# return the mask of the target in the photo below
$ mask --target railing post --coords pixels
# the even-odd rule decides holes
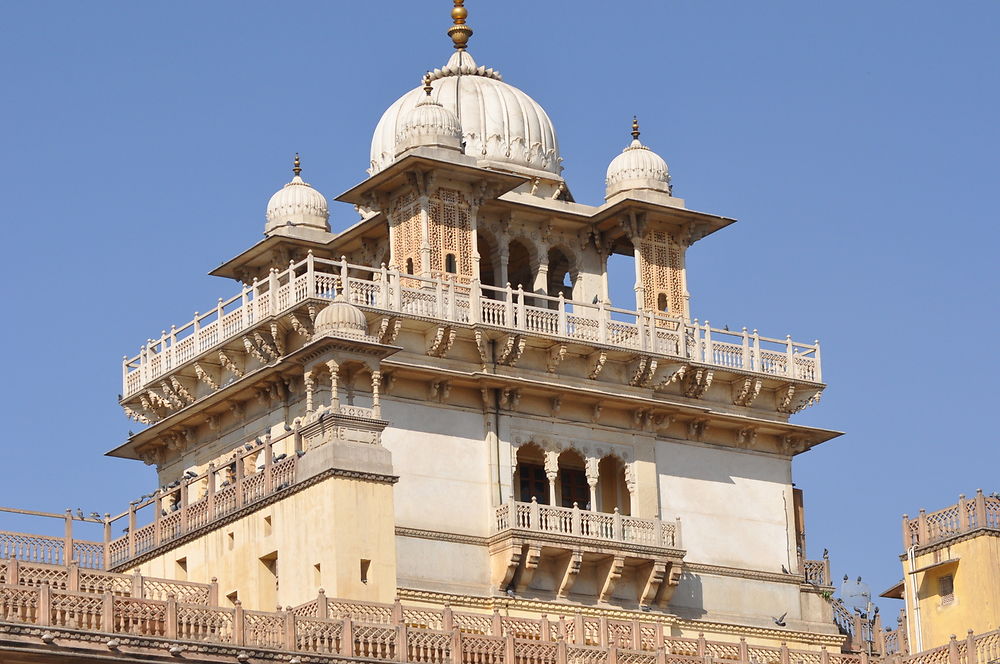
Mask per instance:
[[[349,276],[347,259],[345,255],[341,255],[341,264],[340,269],[341,291],[344,296],[345,301],[350,301],[349,284]]]
[[[273,450],[270,441],[270,434],[267,434],[262,449],[265,455],[264,462],[264,488],[265,494],[270,494],[273,489],[273,479],[272,475],[273,457]]]
[[[820,343],[818,339],[814,340],[815,347],[815,351],[814,355],[815,359],[815,382],[822,382],[822,372],[820,350]]]
[[[825,553],[823,556],[823,581],[824,585],[828,586],[832,585],[831,568],[830,566],[829,555]]]
[[[172,639],[177,639],[177,603],[176,596],[172,593],[168,593],[166,601],[165,638]]]
[[[48,581],[43,581],[39,588],[38,610],[36,616],[36,624],[44,626],[51,624],[51,589]]]
[[[926,516],[926,509],[920,509],[918,517],[918,544],[923,545],[927,544],[929,540],[928,533],[928,526]]]
[[[515,646],[514,637],[512,632],[505,637],[504,661],[506,663],[511,663],[515,662]]]
[[[681,529],[682,525],[681,517],[679,516],[675,518],[675,524],[674,541],[673,546],[677,548],[683,548],[682,533]]]
[[[622,526],[622,518],[618,507],[615,507],[613,517],[613,539],[616,541],[623,541]]]
[[[742,329],[742,369],[746,370],[750,370],[751,364],[749,337],[747,328],[744,326]]]
[[[64,545],[63,560],[61,564],[67,565],[72,561],[73,545],[72,522],[72,513],[70,509],[66,509],[64,520]]]
[[[557,641],[556,660],[556,664],[568,664],[568,659],[567,644],[564,638]]]
[[[138,569],[134,571],[131,580],[131,587],[130,596],[133,598],[140,599],[144,598],[143,578]]]
[[[297,645],[295,618],[295,614],[287,607],[283,610],[284,620],[284,642],[286,650],[295,650]]]
[[[790,335],[786,335],[786,375],[791,378],[796,378],[795,372],[793,343]]]
[[[502,619],[498,611],[495,607],[491,619],[491,636],[503,636],[503,632]]]
[[[976,645],[976,641],[974,633],[972,629],[969,629],[966,637],[966,664],[978,664],[978,655]]]
[[[392,304],[391,309],[396,312],[402,312],[402,284],[400,278],[400,274],[397,268],[393,267],[390,271],[390,275],[392,288]]]
[[[578,612],[574,617],[574,636],[576,645],[585,645],[584,622],[582,614]]]
[[[987,524],[987,519],[985,499],[982,489],[981,488],[976,490],[975,502],[976,528],[984,528]]]
[[[153,504],[154,512],[153,543],[153,547],[158,546],[161,542],[161,538],[160,534],[161,530],[160,523],[163,510],[163,499],[167,494],[163,494],[156,497]]]
[[[525,317],[526,317],[526,308],[523,285],[519,284],[517,292],[518,296],[516,322],[515,328],[523,331],[527,329]]]
[[[400,600],[398,597],[394,600],[391,615],[391,619],[394,624],[399,624],[404,622],[404,616]]]
[[[958,644],[955,636],[953,633],[950,637],[948,645],[948,660],[949,664],[960,664],[960,660]]]
[[[444,304],[444,288],[442,280],[440,276],[436,276],[434,285],[435,295],[435,305],[434,316],[438,318],[445,318],[446,316]]]
[[[618,652],[619,648],[616,644],[608,649],[608,656],[607,660],[608,664],[617,664],[618,660]]]
[[[539,505],[535,496],[532,496],[529,511],[529,521],[528,528],[530,530],[541,530],[540,525],[540,510]]]
[[[79,566],[76,561],[72,561],[68,564],[67,585],[67,590],[69,591],[78,592],[80,588],[79,585]]]
[[[967,532],[970,528],[970,521],[968,513],[966,496],[960,493],[957,505],[959,520],[959,532]]]
[[[760,346],[760,341],[758,331],[759,330],[755,329],[752,332],[752,338],[753,342],[752,349],[752,355],[753,365],[752,370],[760,372],[764,370],[761,365]]]
[[[193,331],[192,335],[195,353],[201,350],[200,335],[200,329],[201,329],[199,317],[200,315],[198,311],[195,310],[192,324],[193,326]]]
[[[169,367],[171,370],[177,366],[176,347],[176,325],[171,325],[170,338],[169,356],[170,360]],[[165,371],[161,373],[166,373]]]
[[[581,511],[577,502],[574,502],[572,510],[571,531],[573,535],[580,535],[582,532],[582,520]]]
[[[7,585],[19,585],[19,560],[16,558],[11,558],[8,560],[7,575]]]
[[[480,281],[477,277],[470,282],[469,295],[469,323],[475,324],[482,322],[482,286]]]
[[[704,633],[699,633],[697,640],[697,655],[700,657],[704,657],[706,654],[706,641]]]
[[[341,655],[347,657],[354,657],[354,651],[353,622],[349,616],[343,618],[343,622],[341,634]]]
[[[103,520],[103,570],[107,571],[111,568],[110,547],[112,536],[110,517],[110,513],[105,513]]]
[[[245,619],[243,606],[241,601],[238,598],[234,603],[233,642],[234,645],[241,646],[245,644]]]
[[[218,578],[213,576],[211,579],[209,586],[208,601],[209,606],[214,607],[218,607]]]
[[[278,310],[278,290],[279,286],[278,281],[278,272],[277,268],[271,268],[268,277],[269,303],[269,313],[274,316]]]
[[[113,595],[109,592],[104,592],[102,598],[102,610],[101,631],[107,632],[109,633],[114,631],[114,600]]]
[[[307,284],[306,297],[315,297],[317,293],[316,289],[315,268],[315,261],[313,253],[310,249],[307,255],[306,263],[307,267],[306,273],[307,279]]]
[[[564,337],[568,335],[568,327],[565,296],[561,290],[558,296],[558,334]]]
[[[136,523],[135,504],[130,502],[128,513],[128,547],[129,557],[131,558],[135,556],[135,531]]]
[[[317,617],[323,619],[328,619],[328,604],[324,588],[319,588],[317,596]]]
[[[214,462],[210,462],[207,467],[206,474],[206,479],[207,483],[206,490],[206,522],[211,522],[215,516],[216,472]]]
[[[666,664],[667,660],[666,659],[666,655],[665,648],[661,646],[661,647],[657,648],[656,653],[656,664]]]
[[[910,531],[910,521],[907,513],[902,515],[902,521],[903,551],[907,550],[912,545]]]
[[[180,534],[186,533],[188,529],[188,525],[187,521],[188,513],[187,507],[189,502],[189,494],[190,480],[182,480],[179,489],[179,507],[180,513],[179,517],[180,527]]]
[[[449,604],[445,604],[442,610],[442,631],[452,631],[454,627],[454,621],[453,612]]]
[[[234,477],[236,500],[237,506],[243,506],[245,501],[244,492],[244,486],[243,481],[245,473],[245,462],[244,458],[238,454],[235,460],[235,470]]]
[[[790,660],[790,655],[788,647],[786,642],[781,642],[780,651],[780,664],[789,664]]]
[[[607,344],[607,330],[608,314],[605,301],[603,299],[599,299],[598,304],[598,341],[603,344]]]
[[[830,664],[830,660],[829,653],[827,650],[826,646],[821,646],[820,659],[820,664]]]
[[[452,629],[451,658],[451,664],[463,664],[462,639],[462,632],[458,627]]]
[[[247,294],[252,291],[254,306],[258,295],[257,286],[257,278],[255,277],[250,286],[244,288],[241,294],[242,302],[242,307],[243,329],[249,327],[253,318],[250,308],[250,299]]]
[[[714,353],[711,334],[710,322],[707,319],[704,323],[704,328],[703,343],[704,353],[703,362],[710,364],[714,364]]]
[[[739,644],[739,661],[743,664],[747,664],[749,661],[749,656],[747,644],[745,637],[740,637]],[[829,664],[828,662],[824,662],[820,664]]]
[[[408,648],[407,644],[408,632],[406,623],[396,624],[396,661],[401,662],[406,662],[408,659]],[[512,659],[507,661],[513,661]]]

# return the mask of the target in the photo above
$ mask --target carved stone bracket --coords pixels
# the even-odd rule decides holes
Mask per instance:
[[[751,449],[755,447],[757,442],[757,435],[758,431],[757,427],[751,426],[738,429],[736,436],[736,446],[742,449]]]
[[[569,554],[565,569],[558,590],[558,598],[565,598],[569,595],[575,582],[578,577],[582,563],[582,552],[578,550],[574,550]]]
[[[310,329],[312,320],[306,321],[301,318],[295,313],[290,313],[287,317],[288,322],[294,331],[299,335],[307,339],[311,338],[312,333]]]
[[[239,367],[236,364],[225,352],[219,350],[219,358],[222,365],[224,367],[232,373],[238,378],[242,378],[244,374],[243,370]]]
[[[526,345],[526,340],[521,334],[509,334],[504,337],[503,346],[496,361],[499,364],[514,367],[520,358]]]
[[[698,441],[702,440],[708,428],[708,420],[703,418],[693,419],[688,422],[688,435],[690,439]]]
[[[640,355],[630,362],[629,367],[629,385],[636,387],[647,387],[652,380],[658,364],[657,360],[649,356],[644,355]]]
[[[662,391],[666,390],[668,386],[676,382],[682,382],[690,368],[690,365],[684,364],[665,365],[660,363],[660,369],[659,373],[654,380],[654,390],[658,391]]]
[[[426,351],[429,356],[441,358],[445,357],[448,352],[451,348],[456,338],[456,331],[450,326],[439,326],[435,329],[430,330],[427,335],[427,342]]]
[[[595,402],[592,409],[591,420],[592,422],[597,423],[600,419],[602,408],[601,402]]]
[[[562,396],[556,396],[551,399],[550,409],[550,413],[551,417],[556,417],[559,413],[561,408],[562,402]]]
[[[788,383],[776,390],[776,408],[778,412],[789,414],[793,414],[798,412],[809,406],[813,405],[819,401],[821,393],[820,391],[812,392],[800,390],[794,383]]]
[[[611,597],[617,584],[621,577],[624,567],[624,556],[616,555],[611,562],[598,599],[603,602],[607,602]]]
[[[170,380],[171,386],[175,394],[179,396],[185,402],[188,404],[194,403],[195,397],[190,393],[176,376],[172,376]]]
[[[746,377],[741,380],[737,380],[733,382],[733,401],[734,405],[748,407],[752,405],[760,393],[762,385],[762,379],[754,377]]]
[[[209,386],[213,390],[219,390],[219,385],[209,372],[198,363],[195,363],[194,367],[197,379]]]
[[[550,347],[547,353],[546,368],[548,373],[555,373],[559,365],[565,357],[567,350],[567,345],[560,343]]]
[[[445,380],[434,380],[429,383],[428,392],[428,399],[431,401],[436,401],[442,403],[446,402],[450,393],[451,383]]]
[[[500,404],[501,408],[507,409],[513,411],[517,409],[521,396],[521,390],[519,389],[503,388],[501,392]]]
[[[482,365],[482,370],[486,371],[490,361],[489,346],[489,342],[484,332],[477,328],[474,332],[475,340]]]
[[[523,592],[529,588],[532,580],[540,562],[541,558],[541,547],[535,543],[527,546],[527,554],[524,561],[524,565],[517,583],[517,588],[519,592]]]
[[[780,439],[780,449],[783,454],[790,455],[798,454],[808,449],[808,445],[804,439],[798,436],[788,435],[783,435]]]
[[[384,316],[380,319],[379,326],[379,330],[377,334],[380,343],[388,345],[394,343],[401,328],[402,322],[402,318],[391,316]]]
[[[683,382],[683,395],[690,398],[701,398],[705,395],[712,383],[714,372],[711,370],[703,368],[698,368],[686,373]]]
[[[247,353],[262,364],[267,364],[268,362],[261,351],[248,336],[243,336],[242,341]]]
[[[640,604],[647,607],[651,605],[655,600],[661,585],[666,577],[668,564],[663,561],[657,561],[652,564],[641,595]]]
[[[588,357],[591,367],[588,377],[592,380],[596,380],[604,368],[607,358],[607,351],[602,349],[593,353]]]

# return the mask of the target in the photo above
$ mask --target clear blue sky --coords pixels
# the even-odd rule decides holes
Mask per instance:
[[[676,192],[695,209],[737,217],[740,223],[694,246],[688,263],[693,315],[735,329],[745,325],[769,335],[822,340],[827,393],[796,421],[848,433],[796,459],[796,482],[806,491],[809,555],[830,548],[836,574],[863,575],[879,591],[899,579],[900,514],[943,507],[979,487],[998,491],[995,407],[998,374],[997,232],[999,3],[993,2],[731,2],[469,0],[473,55],[544,105],[557,127],[570,185],[578,201],[599,203],[606,164],[625,144],[632,113],[640,115],[644,140],[670,163]],[[123,441],[130,426],[116,405],[122,354],[134,354],[144,340],[235,292],[234,285],[205,274],[261,237],[265,202],[289,177],[289,156],[302,152],[305,178],[331,198],[364,178],[371,131],[385,107],[450,55],[448,1],[386,2],[10,2],[0,10],[0,66],[2,70],[0,153],[4,232],[3,415],[6,436],[0,504],[51,510],[119,511],[155,484],[152,470],[100,455]],[[330,220],[336,230],[354,222],[353,209],[337,205]],[[627,303],[630,281],[617,286]]]

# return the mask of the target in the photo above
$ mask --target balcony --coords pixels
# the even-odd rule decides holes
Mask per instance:
[[[512,288],[500,288],[439,278],[428,279],[387,270],[310,257],[282,271],[273,270],[267,280],[257,281],[210,310],[144,344],[136,355],[123,361],[123,396],[128,399],[184,364],[215,351],[266,322],[274,321],[313,301],[331,299],[342,289],[353,304],[370,311],[414,318],[482,326],[581,343],[601,345],[706,364],[723,368],[815,383],[821,382],[820,350],[818,343],[808,344],[760,336],[757,332],[734,332],[651,312],[639,312],[609,306],[550,297]]]
[[[497,591],[532,595],[545,599],[566,599],[572,594],[602,601],[644,606],[666,605],[679,579],[684,552],[680,547],[680,523],[622,515],[617,511],[605,513],[540,504],[533,500],[529,503],[512,501],[495,509],[494,534],[489,538],[494,587]]]
[[[960,497],[958,503],[937,511],[929,513],[922,509],[916,519],[909,519],[906,514],[903,518],[903,545],[904,551],[913,546],[922,547],[963,535],[982,528],[1000,529],[1000,498],[995,494],[985,497],[980,488],[972,500],[967,500],[964,495]]]

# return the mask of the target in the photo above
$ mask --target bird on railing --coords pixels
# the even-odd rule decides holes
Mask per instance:
[[[248,450],[248,451],[253,449],[253,445],[249,444],[251,443],[246,443],[244,446],[245,449]]]
[[[287,457],[287,453],[283,453],[279,455],[274,457],[273,456],[273,461],[276,462],[280,461]]]
[[[783,627],[787,625],[784,620],[787,615],[787,611],[779,617],[772,617],[772,621],[777,625]]]
[[[791,574],[791,573],[782,563],[781,568],[781,572],[785,574]]]
[[[304,450],[300,450],[296,452],[296,456],[300,458],[305,454],[305,452]]]
[[[100,514],[96,512],[92,512],[89,516],[93,519],[99,520],[101,519],[101,515]]]
[[[184,478],[191,479],[197,477],[197,473],[194,472],[189,470],[184,474]]]
[[[81,508],[77,508],[76,510],[76,514],[77,518],[81,519],[81,520],[85,518],[83,512]]]

